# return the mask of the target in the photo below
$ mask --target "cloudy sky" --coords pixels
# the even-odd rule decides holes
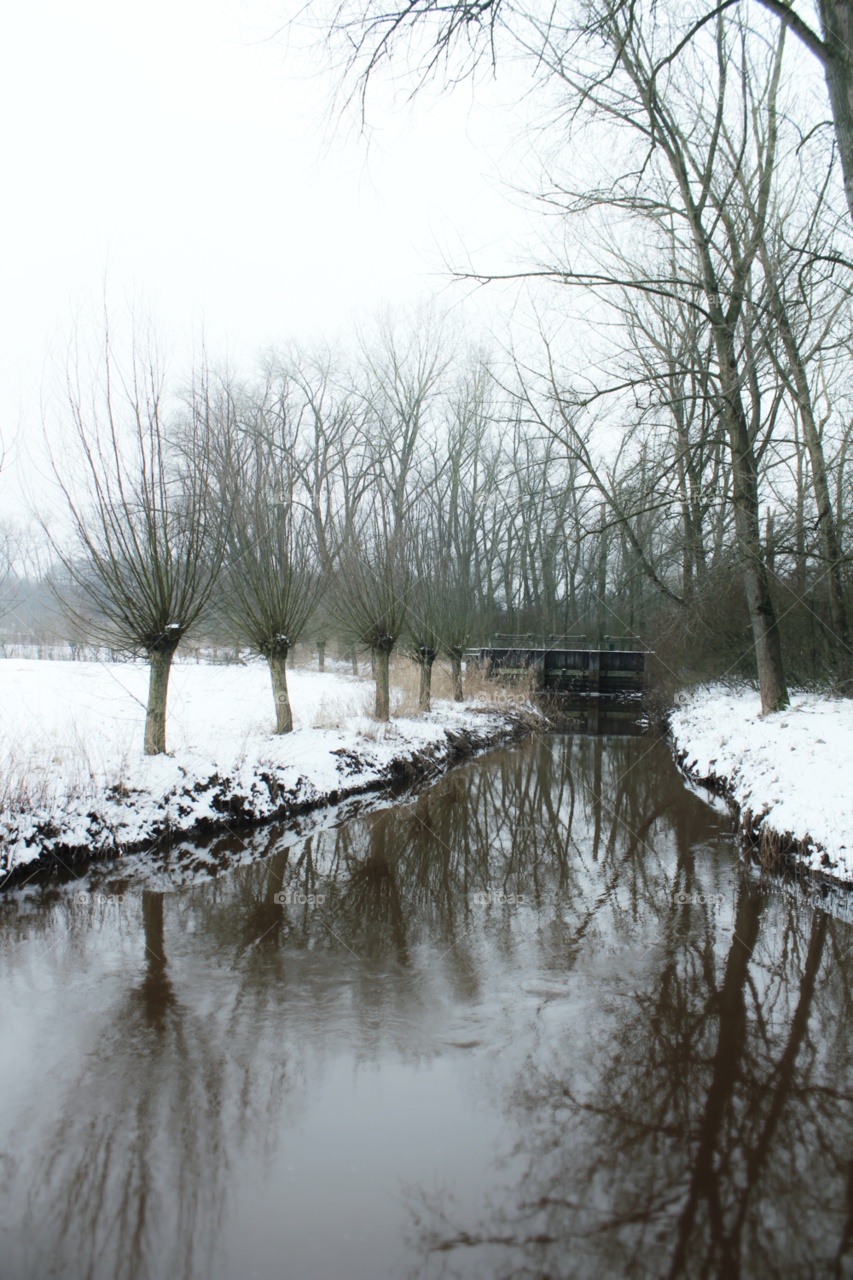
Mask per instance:
[[[331,79],[321,58],[272,38],[275,11],[256,0],[151,0],[143,6],[104,0],[36,0],[6,12],[0,66],[3,114],[2,305],[0,312],[0,420],[4,442],[31,440],[39,429],[39,401],[47,355],[63,352],[77,315],[96,303],[106,284],[110,298],[143,300],[178,350],[203,328],[209,347],[245,365],[258,347],[291,337],[332,336],[353,319],[442,289],[447,303],[462,299],[458,286],[447,290],[446,262],[463,265],[468,251],[488,265],[510,261],[529,234],[530,220],[502,183],[517,173],[521,132],[514,94],[502,83],[422,98],[411,108],[384,91],[374,100],[369,141],[359,134],[354,116],[329,113]],[[0,495],[9,504],[27,449],[15,446]],[[464,304],[474,325],[495,310],[480,297]]]

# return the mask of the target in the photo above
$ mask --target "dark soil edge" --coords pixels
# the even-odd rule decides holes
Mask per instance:
[[[750,808],[742,809],[733,797],[730,780],[726,777],[714,774],[702,776],[687,764],[688,750],[679,750],[667,720],[665,731],[677,767],[687,780],[706,789],[724,800],[732,813],[743,852],[753,863],[771,874],[805,883],[819,884],[848,891],[853,889],[851,882],[831,874],[837,863],[832,862],[827,851],[807,834],[801,838],[790,832],[780,833],[768,824],[765,811],[756,813]],[[804,861],[804,856],[815,848],[821,852],[822,869],[815,869]]]
[[[205,818],[189,827],[174,829],[167,820],[144,840],[123,843],[115,840],[113,832],[104,823],[102,840],[81,845],[61,844],[43,848],[37,858],[13,867],[0,882],[0,892],[13,889],[33,880],[42,880],[61,870],[70,871],[101,861],[119,859],[122,855],[157,851],[170,846],[174,838],[183,842],[205,839],[215,834],[251,831],[321,809],[358,796],[433,780],[457,764],[482,752],[520,740],[542,729],[542,721],[524,712],[494,712],[488,709],[470,708],[471,712],[501,716],[501,724],[482,733],[445,729],[446,745],[433,744],[428,750],[412,751],[392,759],[378,776],[366,782],[347,784],[345,777],[339,787],[300,801],[292,791],[280,791],[274,771],[265,771],[257,775],[267,786],[277,805],[260,816],[246,813],[243,798],[223,796],[231,779],[214,777],[221,787],[210,803],[221,811],[221,818]],[[34,832],[34,841],[54,839],[55,830],[50,823]]]

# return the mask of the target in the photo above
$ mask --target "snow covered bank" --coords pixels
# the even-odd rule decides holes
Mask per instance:
[[[373,684],[347,675],[296,670],[288,673],[296,733],[276,738],[270,681],[265,664],[224,666],[177,664],[170,683],[166,756],[144,757],[142,751],[147,666],[130,663],[43,662],[11,659],[0,663],[0,877],[19,879],[32,864],[65,863],[142,848],[166,836],[179,837],[282,818],[399,780],[438,771],[455,757],[519,735],[526,728],[523,716],[473,705],[434,701],[430,715],[407,714],[402,694],[392,691],[392,709],[399,715],[387,725],[376,724],[366,712],[373,699]]]
[[[780,858],[839,881],[853,884],[853,702],[811,696],[793,696],[790,708],[761,718],[759,693],[750,690],[735,692],[714,687],[683,696],[682,703],[669,719],[678,760],[693,779],[723,791],[739,806],[743,833],[757,842],[763,858],[770,862]]]

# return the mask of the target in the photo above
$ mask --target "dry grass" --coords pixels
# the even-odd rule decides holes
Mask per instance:
[[[339,729],[355,715],[371,717],[374,704],[374,692],[372,683],[365,683],[361,704],[353,706],[352,702],[342,703],[339,698],[323,696],[311,716],[311,725],[315,728],[326,728]]]
[[[420,714],[419,696],[420,690],[420,666],[412,660],[401,656],[394,656],[391,661],[389,671],[389,681],[392,697],[392,714],[399,717],[412,717]],[[431,685],[431,698],[451,700],[453,696],[452,668],[448,662],[437,660],[433,665]]]
[[[49,774],[44,766],[34,765],[31,754],[19,754],[13,745],[4,752],[2,772],[0,776],[0,813],[13,813],[46,807],[52,794]]]
[[[410,659],[401,657],[392,657],[389,668],[389,684],[391,696],[391,716],[402,718],[411,718],[420,714],[419,698],[420,678],[420,667]]]
[[[55,809],[57,805],[65,806],[76,801],[93,801],[105,790],[114,790],[118,794],[126,794],[130,752],[126,748],[118,761],[107,763],[94,758],[78,727],[72,724],[60,742],[44,738],[33,743],[23,743],[6,738],[0,741],[0,812],[8,814]]]
[[[491,709],[520,711],[528,705],[534,686],[533,674],[512,680],[488,679],[481,670],[469,667],[463,675],[463,689],[466,703],[475,702]],[[419,714],[420,667],[414,661],[401,657],[393,657],[390,666],[390,685],[392,693],[392,715],[400,717],[407,717]],[[453,674],[450,662],[438,660],[434,665],[432,674],[431,699],[453,700]]]
[[[497,710],[503,709],[520,711],[528,705],[534,688],[534,677],[532,671],[523,677],[519,677],[508,680],[497,678],[488,678],[481,669],[469,668],[464,677],[464,686],[466,697]]]

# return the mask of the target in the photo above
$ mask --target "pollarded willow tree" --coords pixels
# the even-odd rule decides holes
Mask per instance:
[[[431,704],[432,669],[436,659],[442,650],[444,637],[443,631],[444,611],[439,578],[430,562],[429,548],[423,548],[427,554],[416,554],[416,578],[411,591],[405,629],[405,650],[419,668],[419,708],[429,712]]]
[[[243,397],[238,402],[234,443],[228,447],[218,488],[232,510],[219,606],[231,636],[268,662],[276,711],[276,734],[289,733],[293,727],[286,677],[286,660],[312,617],[322,591],[323,577],[315,547],[312,513],[296,496],[297,486],[290,463],[295,425],[286,411],[268,415],[264,402],[252,404]]]
[[[134,334],[126,364],[115,358],[108,324],[99,356],[87,367],[79,348],[68,362],[61,445],[49,445],[53,474],[63,496],[71,539],[44,522],[54,557],[64,572],[54,585],[65,614],[112,649],[147,656],[150,672],[144,743],[145,755],[166,752],[165,722],[170,668],[179,642],[198,622],[208,606],[218,578],[230,522],[230,507],[215,497],[211,487],[214,454],[209,383],[205,376],[196,382],[185,414],[170,414],[166,406],[166,382],[162,360],[152,334]]]
[[[341,549],[335,574],[330,610],[344,639],[353,644],[368,646],[373,656],[376,688],[375,717],[386,722],[390,717],[389,663],[391,654],[403,633],[414,579],[404,534],[394,535],[375,513],[359,536],[353,536]]]

